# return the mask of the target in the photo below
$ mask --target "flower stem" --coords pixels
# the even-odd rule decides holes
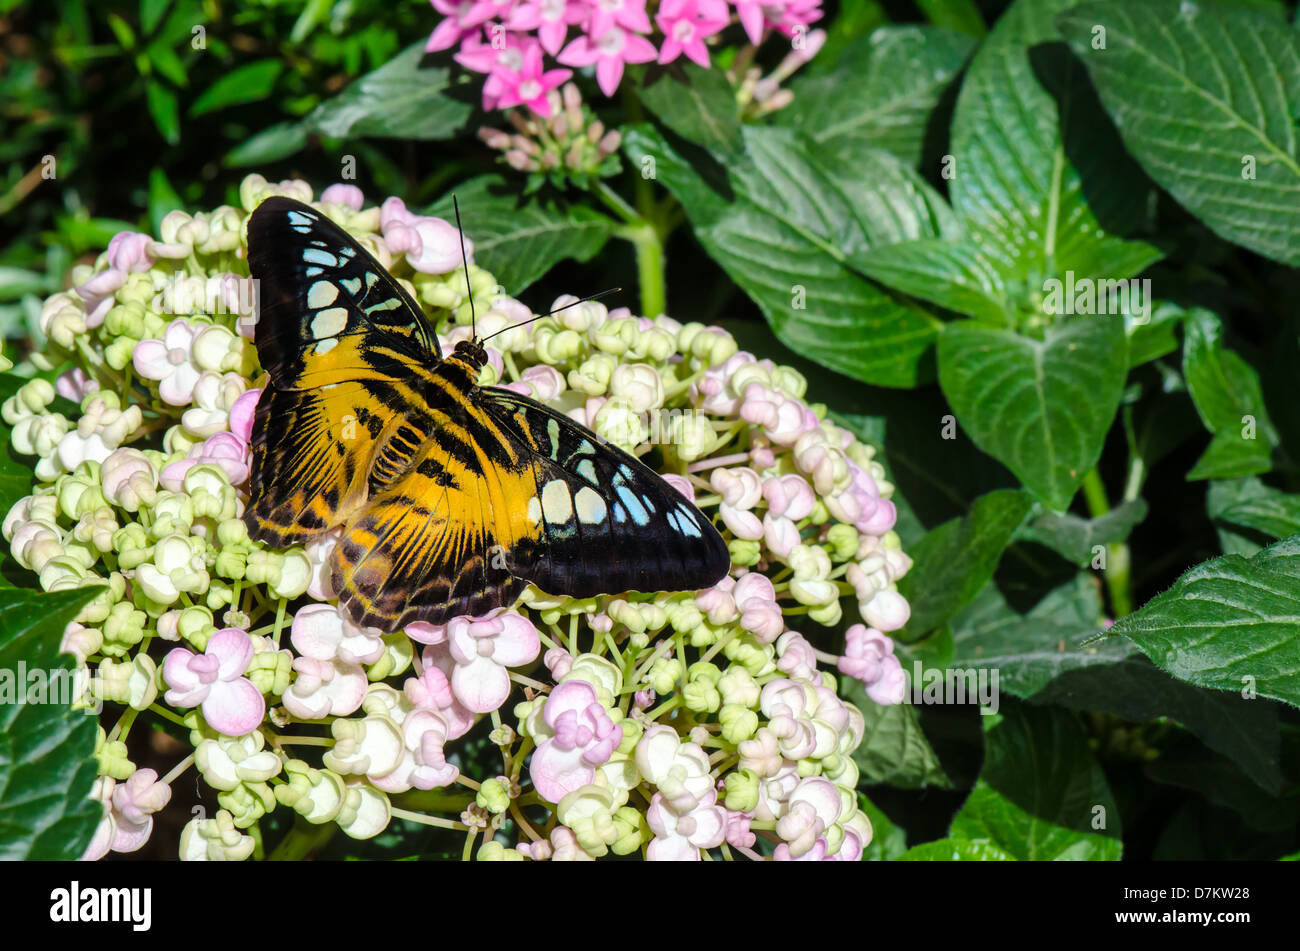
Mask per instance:
[[[267,861],[299,861],[324,847],[339,828],[336,823],[330,822],[314,825],[300,818],[268,857]]]
[[[1111,543],[1107,547],[1103,572],[1109,594],[1113,616],[1118,619],[1132,612],[1130,588],[1130,553],[1126,543]],[[1085,477],[1081,486],[1091,517],[1095,519],[1110,513],[1110,506],[1099,471],[1095,466]]]

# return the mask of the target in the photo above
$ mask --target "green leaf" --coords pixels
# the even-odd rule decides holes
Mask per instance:
[[[954,519],[935,528],[908,550],[914,565],[899,582],[899,590],[912,606],[912,615],[906,626],[912,640],[939,626],[972,600],[992,577],[1002,553],[1033,504],[1028,494],[1018,490],[996,490],[976,500],[967,516]]]
[[[474,110],[471,101],[449,95],[452,84],[449,67],[434,66],[421,68],[420,64],[425,54],[423,40],[409,47],[380,68],[357,79],[336,97],[321,104],[305,120],[309,129],[331,137],[368,136],[436,141],[453,138]]]
[[[682,69],[649,71],[639,92],[642,102],[672,131],[721,157],[733,154],[739,145],[741,127],[734,90],[721,69],[704,69],[693,63],[686,63]]]
[[[872,827],[872,838],[863,855],[863,860],[888,861],[899,858],[907,849],[905,831],[899,827],[882,811],[864,795],[858,793],[858,807],[867,817]]]
[[[1018,540],[1031,540],[1050,548],[1080,567],[1087,567],[1095,556],[1094,547],[1123,542],[1135,526],[1141,523],[1147,512],[1146,500],[1135,499],[1118,506],[1099,518],[1087,519],[1075,515],[1046,512],[1026,524],[1018,534]]]
[[[18,300],[29,294],[45,294],[49,286],[49,279],[41,273],[17,267],[0,266],[0,300]]]
[[[180,140],[180,125],[179,112],[176,94],[168,88],[157,82],[149,81],[146,85],[146,103],[155,125],[167,143],[175,146]]]
[[[1144,772],[1153,781],[1196,791],[1210,803],[1233,810],[1254,828],[1274,832],[1291,832],[1300,817],[1300,804],[1293,795],[1278,797],[1277,790],[1266,792],[1244,774],[1239,764],[1224,756],[1216,755],[1191,742],[1164,744],[1159,757],[1146,766]]]
[[[159,231],[161,221],[170,211],[184,208],[184,203],[167,178],[165,171],[160,167],[154,167],[149,173],[149,217],[155,233]]]
[[[945,214],[941,201],[919,177],[884,152],[864,153],[853,175],[822,165],[813,149],[788,130],[746,127],[743,135],[749,160],[732,163],[726,182],[719,181],[721,169],[708,170],[706,156],[688,161],[652,129],[644,126],[628,129],[623,143],[634,166],[653,158],[656,176],[682,203],[705,250],[754,300],[781,341],[800,354],[838,372],[884,386],[914,386],[926,371],[926,359],[940,322],[879,289],[856,269],[848,255],[877,243],[937,235]]]
[[[188,113],[192,118],[227,107],[265,99],[270,95],[283,68],[283,62],[279,59],[268,58],[243,65],[221,76],[198,97],[191,106]]]
[[[1015,861],[1015,857],[987,840],[972,840],[953,838],[946,838],[920,844],[906,851],[898,859],[904,861]]]
[[[846,50],[833,70],[813,76],[801,76],[791,83],[795,104],[775,114],[774,123],[799,129],[817,144],[845,144],[855,149],[876,148],[886,150],[912,166],[920,162],[926,130],[936,106],[975,46],[971,37],[942,28],[912,26],[889,26],[861,34]]]
[[[1165,302],[1154,307],[1149,320],[1141,323],[1131,322],[1130,330],[1129,367],[1137,367],[1174,351],[1178,349],[1178,338],[1175,332],[1188,312],[1174,304]]]
[[[953,175],[950,185],[953,208],[963,219],[970,238],[1011,277],[1023,279],[1029,292],[1051,277],[1128,279],[1162,256],[1156,247],[1115,237],[1132,231],[1144,213],[1149,186],[1116,141],[1081,66],[1065,49],[1052,18],[1073,0],[1017,0],[999,19],[973,58],[957,101],[952,128]]]
[[[855,262],[865,274],[887,286],[955,312],[993,325],[1006,325],[1013,317],[1008,291],[999,268],[971,243],[939,239],[923,239],[877,247],[855,258]]]
[[[863,740],[852,755],[859,768],[862,785],[885,784],[910,789],[931,786],[946,788],[951,785],[937,757],[922,731],[915,707],[907,703],[885,706],[877,704],[867,697],[860,681],[846,677],[841,679],[841,695],[862,712],[865,724]]]
[[[73,657],[58,652],[65,626],[98,591],[81,589],[48,594],[18,589],[0,589],[0,699],[0,797],[0,860],[67,860],[79,858],[85,851],[101,816],[101,805],[88,798],[98,769],[94,758],[97,718],[85,710],[71,710],[62,689],[72,690]],[[41,702],[13,702],[17,696],[29,697],[28,688],[32,681],[16,682],[20,670],[41,672],[51,686],[63,684],[58,690],[47,691]],[[4,682],[8,678],[14,696],[4,697]]]
[[[1056,678],[1069,671],[1094,666],[1108,668],[1133,652],[1132,646],[1119,639],[1084,644],[1085,640],[1102,628],[1102,605],[1090,576],[1082,574],[1074,580],[1053,590],[1024,616],[1011,609],[1000,592],[993,586],[986,587],[966,608],[954,616],[950,624],[953,636],[953,653],[950,666],[963,669],[997,670],[999,690],[1024,699],[1034,697]]]
[[[501,176],[487,175],[459,186],[453,191],[460,204],[467,236],[473,241],[475,262],[488,270],[513,294],[521,292],[563,259],[588,260],[601,250],[613,232],[614,224],[610,219],[582,205],[562,205],[550,199],[521,198]],[[454,221],[451,193],[429,208],[428,213]]]
[[[1109,633],[1129,637],[1154,662],[1177,678],[1202,686],[1235,691],[1249,690],[1300,706],[1300,589],[1295,582],[1300,569],[1300,536],[1293,536],[1249,558],[1233,554],[1207,561],[1185,572],[1172,587],[1114,625]]]
[[[928,20],[938,26],[944,26],[977,37],[984,35],[986,28],[983,18],[974,0],[917,0],[917,4]]]
[[[986,758],[978,782],[951,824],[950,835],[954,838],[989,842],[1020,860],[1119,860],[1122,850],[1119,812],[1104,775],[1089,751],[1086,737],[1073,716],[1061,710],[1012,704],[999,716],[986,718]],[[1094,829],[1094,822],[1104,822],[1103,830]]]
[[[172,0],[140,0],[140,10],[139,15],[141,30],[147,35],[152,33],[155,28],[161,21]]]
[[[1008,467],[1026,487],[1052,509],[1064,511],[1087,472],[1095,465],[1122,395],[1127,368],[1127,340],[1122,321],[1113,317],[1076,317],[1048,326],[1045,341],[967,323],[949,326],[938,342],[939,380],[959,422],[978,446]]]
[[[1214,436],[1210,446],[1188,475],[1188,479],[1241,477],[1267,472],[1271,467],[1271,453],[1279,438],[1267,412],[1258,373],[1245,360],[1222,345],[1222,326],[1217,316],[1203,309],[1188,311],[1184,324],[1183,374],[1188,391],[1205,426]]]
[[[1087,3],[1058,18],[1059,27],[1085,65],[1127,148],[1154,180],[1220,236],[1289,265],[1300,264],[1300,164],[1297,160],[1296,118],[1300,115],[1300,39],[1293,30],[1279,29],[1277,17],[1222,4],[1151,0],[1138,4],[1127,2]],[[1097,27],[1104,29],[1104,48],[1094,49]]]
[[[1300,495],[1285,492],[1265,485],[1256,478],[1211,482],[1207,498],[1207,514],[1215,521],[1246,528],[1262,533],[1272,539],[1279,539],[1300,533]]]
[[[291,120],[275,124],[261,131],[229,151],[223,160],[226,167],[243,167],[267,164],[295,154],[306,146],[311,133],[305,122]]]
[[[1279,758],[1278,706],[1270,702],[1244,699],[1241,695],[1196,687],[1178,680],[1153,665],[1146,657],[1135,654],[1104,667],[1092,666],[1063,673],[1032,698],[1035,704],[1055,704],[1077,710],[1110,712],[1137,724],[1165,717],[1179,722],[1212,749],[1232,759],[1255,784],[1275,795],[1281,791],[1283,781]]]

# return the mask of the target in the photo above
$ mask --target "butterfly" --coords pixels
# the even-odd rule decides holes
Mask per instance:
[[[435,331],[421,308],[376,259],[322,212],[292,199],[276,195],[259,204],[248,221],[248,261],[259,295],[254,342],[268,381],[257,405],[251,442],[250,500],[243,517],[252,538],[278,548],[309,542],[342,528],[329,560],[329,576],[340,606],[356,624],[392,632],[418,621],[440,624],[460,615],[479,615],[513,602],[530,582],[550,595],[581,597],[632,590],[648,592],[708,588],[730,569],[728,548],[710,519],[650,468],[556,410],[509,390],[476,384],[487,357],[482,340],[463,340],[444,358]]]

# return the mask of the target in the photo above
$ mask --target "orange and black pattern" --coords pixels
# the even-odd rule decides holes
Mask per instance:
[[[285,197],[265,200],[249,219],[249,263],[260,290],[255,342],[269,379],[253,423],[251,497],[244,519],[253,538],[278,547],[308,541],[338,527],[344,528],[329,569],[340,604],[356,623],[392,632],[418,620],[439,624],[458,615],[478,615],[512,602],[530,581],[549,594],[583,597],[599,593],[697,589],[715,584],[729,569],[728,549],[712,523],[653,471],[563,415],[510,391],[476,385],[487,356],[479,343],[464,341],[444,360],[428,319],[394,279],[344,231],[315,209]]]

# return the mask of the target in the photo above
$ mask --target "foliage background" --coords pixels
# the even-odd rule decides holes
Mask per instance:
[[[864,803],[877,827],[870,858],[1276,858],[1295,853],[1300,743],[1296,544],[1300,523],[1297,285],[1300,176],[1295,133],[1300,97],[1294,3],[1246,0],[1189,4],[844,0],[827,8],[828,45],[793,85],[797,105],[764,123],[741,125],[727,91],[696,69],[598,107],[608,127],[624,129],[625,189],[639,219],[616,221],[589,195],[544,189],[518,202],[523,187],[477,139],[477,93],[440,58],[414,71],[435,16],[425,3],[372,0],[147,0],[88,4],[61,0],[27,6],[0,1],[0,327],[13,360],[40,346],[39,302],[121,229],[153,230],[168,210],[234,202],[244,172],[330,184],[353,155],[360,187],[440,212],[456,186],[485,265],[538,310],[559,294],[638,287],[637,220],[665,244],[667,311],[678,319],[724,324],[755,353],[800,367],[811,394],[884,452],[901,499],[899,532],[917,564],[905,584],[915,615],[900,639],[903,665],[999,667],[1002,712],[982,719],[973,706],[864,707],[873,721],[859,755]],[[1145,327],[1107,319],[1042,321],[1041,282],[1069,271],[1105,278],[1151,277],[1159,306]],[[0,658],[41,628],[11,593],[0,599]],[[12,457],[0,469],[4,508],[27,489]],[[1246,154],[1258,156],[1257,189],[1243,200],[1238,171]],[[1079,648],[1094,631],[1144,605],[1112,638]],[[1091,28],[1106,22],[1111,59],[1090,58]],[[645,154],[657,159],[652,190],[635,172]],[[1256,677],[1259,699],[1241,698],[1241,676]],[[1237,436],[1243,414],[1257,420],[1256,439]],[[43,156],[57,157],[57,179],[41,179]],[[193,25],[204,24],[207,49],[191,49]],[[807,286],[808,307],[790,306],[795,284]],[[1106,546],[1107,569],[1093,569],[1095,544]],[[410,851],[399,835],[372,848]],[[31,585],[6,561],[7,584]],[[1087,822],[1103,806],[1105,830]],[[958,437],[942,438],[950,414]]]

